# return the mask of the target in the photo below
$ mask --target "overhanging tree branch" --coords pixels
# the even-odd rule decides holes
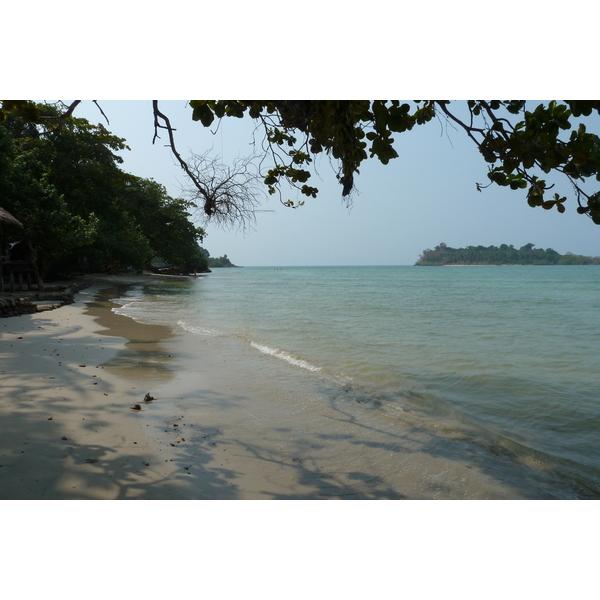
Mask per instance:
[[[161,138],[158,134],[158,129],[163,129],[167,130],[170,142],[166,147],[170,147],[172,152],[185,172],[205,199],[204,208],[205,213],[210,217],[214,211],[214,205],[211,201],[210,195],[207,189],[198,178],[178,152],[175,145],[174,134],[174,130],[171,125],[170,121],[167,116],[162,113],[159,109],[157,100],[153,100],[154,130],[155,131],[152,143],[154,144],[156,140]],[[160,124],[159,119],[163,121],[164,124]]]

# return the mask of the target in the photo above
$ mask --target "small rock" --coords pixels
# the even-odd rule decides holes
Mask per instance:
[[[53,418],[51,417],[46,420],[53,420]]]
[[[64,436],[60,439],[65,440],[69,439],[65,436]]]
[[[87,458],[85,462],[90,464],[97,463],[98,461],[97,459]]]
[[[146,402],[150,402],[154,400],[155,398],[148,393],[145,394],[143,401]]]
[[[141,406],[140,404],[136,404],[132,407],[130,408],[133,410],[141,410]]]

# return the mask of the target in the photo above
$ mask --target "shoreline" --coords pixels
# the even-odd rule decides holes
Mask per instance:
[[[364,406],[338,385],[325,382],[321,376],[260,353],[235,338],[198,336],[162,325],[145,325],[113,312],[110,300],[120,287],[156,281],[155,276],[104,276],[77,294],[75,302],[59,309],[0,320],[0,424],[0,499],[508,499],[574,497],[554,486],[554,480],[530,464],[518,464],[500,448],[492,455],[468,432],[445,422],[432,431],[415,410],[383,405]],[[144,404],[147,392],[156,399]]]

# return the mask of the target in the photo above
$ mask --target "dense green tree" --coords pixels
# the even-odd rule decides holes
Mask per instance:
[[[41,126],[9,114],[0,127],[0,188],[3,208],[18,216],[25,226],[22,236],[29,238],[36,248],[42,274],[58,270],[68,270],[84,259],[95,268],[104,269],[110,265],[142,268],[158,255],[167,261],[182,267],[203,270],[207,266],[197,246],[205,233],[189,221],[188,203],[170,198],[159,184],[127,174],[119,168],[122,158],[115,153],[126,148],[125,141],[113,135],[101,125],[92,125],[86,120],[70,116],[60,122],[51,135],[42,135]],[[57,118],[61,115],[54,106],[40,105],[38,109],[41,117]]]
[[[25,229],[18,235],[31,239],[37,252],[40,270],[43,276],[54,262],[77,247],[90,242],[96,236],[97,217],[90,211],[85,217],[74,213],[70,208],[64,194],[54,185],[48,140],[38,143],[28,143],[27,138],[10,138],[10,143],[3,153],[11,165],[10,173],[5,173],[0,184],[3,189],[2,202],[4,208],[13,214],[17,214]],[[9,122],[7,127],[1,127],[0,137],[9,138],[11,131]],[[25,130],[16,122],[13,133],[22,134]]]
[[[156,257],[172,265],[191,270],[201,271],[207,269],[207,262],[198,244],[203,240],[205,233],[202,229],[194,226],[190,220],[191,203],[181,199],[174,199],[167,195],[165,187],[153,180],[141,178],[127,174],[123,197],[128,211],[135,215],[147,242],[148,249],[146,264]]]

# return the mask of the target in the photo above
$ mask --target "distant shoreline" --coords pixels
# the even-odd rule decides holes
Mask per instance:
[[[542,266],[555,266],[559,267],[570,266],[600,266],[587,263],[588,264],[574,264],[570,265],[566,264],[546,263],[542,264],[525,264],[507,263],[503,264],[493,263],[474,263],[468,264],[436,264],[414,265],[415,266],[423,266],[427,267],[431,266],[454,267],[466,267],[489,266],[496,266],[500,267],[509,266],[519,267]]]
[[[529,243],[518,249],[511,245],[503,244],[499,246],[469,246],[465,248],[453,248],[442,243],[432,249],[425,249],[415,265],[419,266],[524,266],[587,265],[600,264],[600,257],[577,255],[570,252],[562,255],[551,248],[544,249],[540,248],[535,248],[535,244]]]

